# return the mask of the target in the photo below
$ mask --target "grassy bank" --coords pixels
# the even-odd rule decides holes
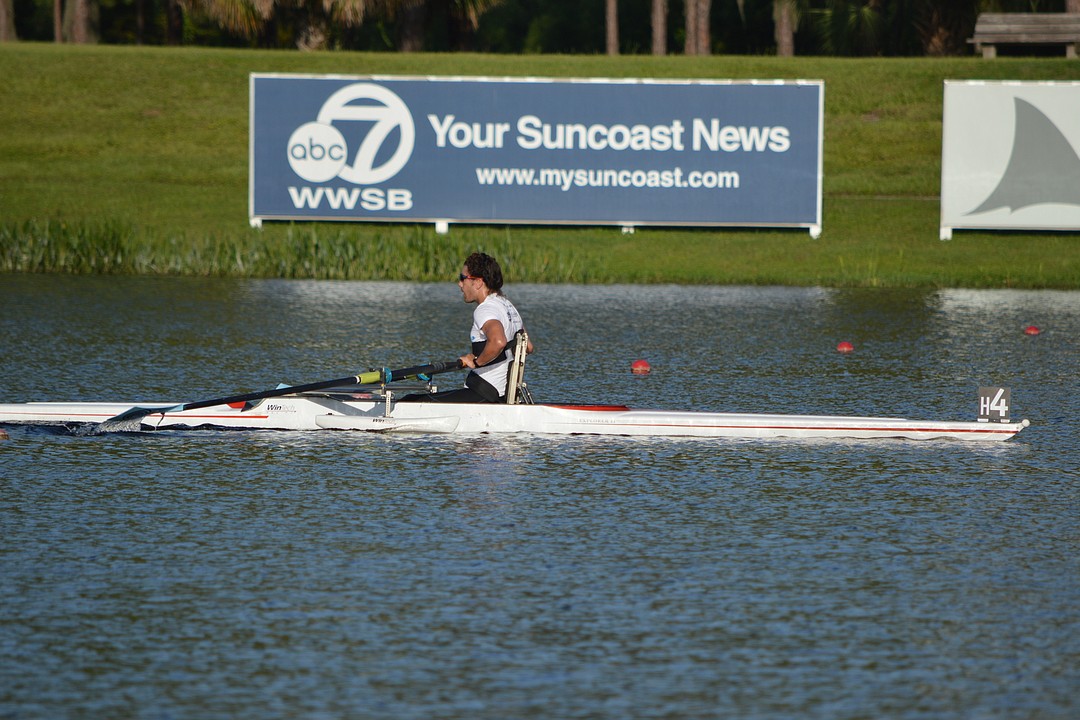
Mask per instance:
[[[958,232],[952,242],[937,241],[943,79],[1080,79],[1080,63],[1063,59],[863,59],[723,57],[693,58],[362,54],[0,44],[0,264],[0,271],[186,274],[240,276],[443,279],[453,272],[464,253],[480,247],[505,258],[511,280],[539,282],[638,282],[735,283],[858,286],[1080,287],[1080,235]],[[248,73],[272,72],[692,78],[811,78],[826,80],[824,235],[815,241],[802,231],[696,230],[642,230],[627,236],[614,228],[454,226],[449,236],[438,236],[430,226],[363,224],[270,224],[258,231],[247,227]]]

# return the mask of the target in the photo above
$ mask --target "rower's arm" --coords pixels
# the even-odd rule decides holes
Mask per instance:
[[[507,339],[501,322],[496,319],[490,319],[481,328],[487,338],[485,346],[480,356],[475,356],[470,353],[461,358],[465,365],[470,368],[480,367],[499,357],[505,350],[507,343]]]

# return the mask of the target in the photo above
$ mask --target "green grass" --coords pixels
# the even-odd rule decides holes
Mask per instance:
[[[0,51],[0,272],[144,273],[278,277],[441,279],[453,274],[465,253],[481,248],[501,257],[514,281],[730,283],[855,286],[1080,287],[1080,234],[957,232],[952,242],[937,241],[943,79],[1078,80],[1080,63],[1063,59],[863,59],[742,57],[520,56],[310,53],[184,48],[87,47],[8,43]],[[373,74],[697,78],[806,78],[826,81],[824,235],[812,241],[804,231],[646,229],[627,236],[615,228],[454,226],[448,236],[438,236],[429,225],[268,223],[261,231],[247,227],[248,75],[252,72]]]

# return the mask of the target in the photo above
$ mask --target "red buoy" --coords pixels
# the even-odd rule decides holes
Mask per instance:
[[[1036,326],[1032,325],[1025,328],[1024,332],[1028,335],[1035,336],[1040,334],[1040,329]]]
[[[853,352],[854,348],[850,342],[846,341],[841,341],[837,346],[837,351],[841,353],[849,353]]]
[[[639,359],[632,362],[631,366],[631,370],[633,374],[643,375],[651,373],[651,367],[647,360]]]

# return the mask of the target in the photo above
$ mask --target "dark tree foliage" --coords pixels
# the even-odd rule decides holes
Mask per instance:
[[[409,13],[399,8],[369,15],[359,27],[328,26],[325,47],[344,50],[399,51],[407,41],[429,52],[600,54],[605,52],[605,0],[504,0],[482,14],[475,29],[454,8],[455,0],[428,0]],[[1065,12],[1065,0],[799,0],[800,18],[795,38],[795,55],[890,56],[951,55],[971,53],[967,42],[980,9],[1010,12]],[[181,44],[243,47],[294,48],[304,29],[312,25],[311,13],[321,13],[319,0],[276,4],[274,16],[253,40],[231,34],[198,12],[183,11],[170,31],[167,0],[92,0],[98,7],[100,42],[116,44]],[[743,0],[741,10],[739,0],[712,0],[710,19],[711,53],[719,54],[773,55],[776,51],[773,23],[773,0]],[[651,53],[651,0],[618,0],[619,52],[626,55]],[[52,41],[53,0],[12,0],[18,37],[25,40]],[[682,54],[685,40],[685,0],[669,0],[665,42],[670,53]]]
[[[13,8],[17,36],[21,39],[48,41],[53,39],[53,8],[51,3],[34,2],[36,0],[14,0]]]

